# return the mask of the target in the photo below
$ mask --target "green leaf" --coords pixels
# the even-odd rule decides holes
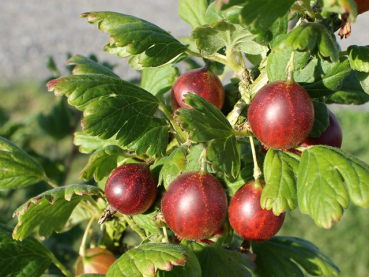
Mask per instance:
[[[184,172],[184,171],[186,167],[186,148],[185,146],[181,146],[173,151],[168,157],[165,162],[160,172],[159,179],[159,184],[163,183],[163,184],[166,190],[167,189],[172,181],[179,175]]]
[[[118,158],[122,157],[126,157],[126,153],[123,149],[118,146],[114,145],[109,145],[102,149],[98,150],[91,155],[87,164],[80,174],[80,178],[82,178],[87,181],[93,177],[97,182],[101,180],[105,177],[109,176],[113,169],[117,167],[118,162]]]
[[[145,154],[151,157],[155,158],[165,156],[166,150],[168,144],[169,128],[168,122],[166,120],[157,118],[153,118],[150,122],[147,131],[137,140],[127,145],[128,149],[135,152],[137,156],[138,155]]]
[[[319,23],[304,23],[299,26],[295,28],[288,34],[276,44],[273,50],[282,50],[290,46],[293,50],[310,52],[312,54],[318,53],[322,56],[328,58],[333,62],[338,62],[339,58],[339,50],[334,37],[328,29],[323,25]]]
[[[74,118],[75,113],[72,111],[70,106],[68,105],[66,97],[62,97],[53,107],[50,113],[46,115],[40,113],[37,117],[38,122],[43,131],[51,136],[56,139],[61,139],[67,136],[72,134],[72,127],[74,124],[75,119]]]
[[[132,218],[137,225],[141,228],[145,230],[145,232],[148,232],[152,234],[156,233],[160,233],[160,231],[158,227],[155,223],[154,218],[158,213],[158,212],[156,209],[154,212],[141,214],[136,215],[132,216]]]
[[[185,172],[196,171],[200,170],[201,165],[200,164],[201,156],[206,146],[200,143],[201,144],[193,144],[189,146],[182,146],[174,150],[170,155],[165,161],[163,166],[160,172],[159,179],[159,185],[162,181],[166,190],[173,180],[181,174]]]
[[[109,269],[106,275],[108,277],[116,276],[129,277],[136,276],[155,277],[158,270],[169,271],[173,270],[173,266],[181,266],[186,268],[184,273],[189,275],[181,275],[190,277],[201,276],[201,269],[199,263],[196,259],[192,259],[193,256],[188,248],[182,245],[165,243],[147,243],[139,246],[124,253]]]
[[[81,55],[73,55],[67,62],[68,65],[75,65],[75,66],[72,71],[73,75],[90,74],[101,74],[117,78],[119,78],[120,77],[107,67],[95,61]]]
[[[96,150],[104,148],[107,146],[111,145],[115,145],[118,143],[113,136],[111,139],[101,139],[96,136],[91,136],[86,134],[82,132],[76,132],[74,135],[74,143],[76,146],[80,146],[78,150],[82,153],[88,154],[93,152]]]
[[[148,92],[130,83],[123,80],[102,75],[73,75],[63,77],[50,81],[47,85],[49,89],[54,91],[56,95],[66,94],[70,104],[76,106],[77,109],[84,110],[84,118],[82,122],[83,129],[87,134],[104,139],[108,139],[116,135],[116,139],[124,146],[136,140],[144,134],[153,116],[157,110],[159,103],[157,98]]]
[[[315,245],[310,242],[300,238],[288,237],[274,237],[267,241],[263,242],[252,242],[252,248],[253,252],[257,257],[255,261],[257,268],[255,272],[255,276],[294,277],[304,277],[305,275],[300,268],[301,266],[308,274],[316,276],[338,276],[340,272],[339,268],[335,265],[331,259],[320,251]]]
[[[320,136],[328,127],[330,123],[329,120],[329,114],[328,109],[325,103],[324,103],[313,101],[314,109],[314,121],[313,126],[308,136],[311,137],[320,137]]]
[[[292,48],[288,47],[280,51],[271,52],[268,57],[267,70],[268,78],[269,82],[284,80],[286,80],[287,76],[287,65],[291,57],[292,52]],[[295,52],[294,63],[294,72],[298,72],[302,70],[306,65],[309,60],[310,56],[307,52]]]
[[[368,94],[369,94],[369,73],[365,72],[356,72],[357,77],[360,82],[360,84],[363,90]]]
[[[312,98],[316,98],[332,94],[334,91],[339,90],[345,78],[350,74],[351,70],[347,58],[341,57],[338,63],[331,63],[327,61],[321,60],[315,58],[310,61],[306,67],[301,70],[294,73],[294,80],[304,87]]]
[[[197,40],[196,43],[198,48],[205,56],[214,54],[222,48],[226,46],[229,50],[234,48],[248,54],[255,55],[266,54],[268,48],[257,43],[254,40],[256,36],[246,29],[242,27],[238,24],[233,24],[228,22],[224,20],[220,20],[215,22],[210,25],[201,26],[195,29],[192,33],[192,37]]]
[[[13,240],[12,235],[12,228],[0,223],[0,276],[41,276],[49,266],[51,263],[53,254],[39,241],[32,237],[28,238],[21,242]]]
[[[144,69],[142,72],[141,87],[145,90],[149,92],[158,97],[162,96],[166,91],[170,90],[175,81],[178,74],[178,69],[170,64],[158,68],[148,69]]]
[[[212,2],[208,7],[206,11],[206,23],[210,24],[217,20],[224,19],[231,23],[237,24],[241,23],[240,22],[239,16],[242,8],[242,6],[238,5],[236,5],[224,10],[217,10],[216,6],[216,2]]]
[[[340,89],[332,94],[326,98],[326,103],[329,104],[333,103],[350,105],[351,104],[357,105],[361,105],[369,101],[369,96],[363,89],[356,75],[357,72],[353,70],[344,80],[342,85]]]
[[[343,14],[348,12],[351,15],[348,17],[349,21],[354,22],[356,17],[357,17],[358,12],[357,11],[357,5],[354,0],[323,0],[319,2],[322,6],[322,10],[325,12]]]
[[[255,269],[255,265],[253,261],[253,256],[250,254],[243,254],[237,251],[228,250],[224,248],[219,245],[214,246],[207,244],[197,242],[193,241],[188,241],[184,240],[180,243],[190,248],[195,254],[197,258],[201,263],[202,276],[212,277],[225,276],[252,276],[249,269]]]
[[[194,109],[179,108],[176,113],[177,117],[176,118],[184,129],[189,132],[189,136],[192,141],[199,142],[208,142],[207,158],[212,164],[214,171],[219,172],[224,172],[226,176],[231,176],[235,178],[238,174],[240,169],[240,155],[235,135],[234,136],[232,127],[222,112],[209,102],[202,97],[192,93],[187,93],[184,102]]]
[[[103,49],[109,53],[114,53],[121,57],[131,57],[129,63],[133,68],[138,70],[150,67],[158,67],[171,62],[180,56],[187,48],[166,31],[151,23],[133,16],[112,12],[92,12],[88,13],[84,13],[80,16],[87,18],[88,22],[92,24],[97,23],[100,30],[109,33],[110,40]]]
[[[333,225],[333,221],[341,218],[344,210],[348,207],[350,200],[356,205],[365,207],[369,206],[369,165],[351,155],[333,147],[319,145],[311,147],[304,151],[301,158],[298,175],[298,201],[300,209],[303,213],[310,214],[318,226],[323,227],[328,229]]]
[[[44,171],[40,164],[33,159],[25,152],[6,139],[0,136],[0,189],[10,189],[19,188],[31,185],[39,182],[44,179],[45,175]]]
[[[262,193],[260,202],[263,209],[273,209],[274,215],[279,215],[288,209],[293,210],[297,207],[297,176],[300,158],[298,155],[288,152],[277,150],[269,149],[264,162],[264,176],[266,184]]]
[[[81,184],[79,185],[71,185],[50,190],[33,197],[21,206],[13,213],[13,217],[18,215],[18,222],[13,232],[13,239],[22,240],[29,236],[34,229],[39,226],[38,234],[45,238],[52,234],[53,231],[59,232],[63,230],[63,228],[74,209],[84,197],[84,195],[95,195],[102,196],[102,192],[98,187]]]
[[[205,16],[208,5],[207,0],[179,0],[179,14],[182,19],[190,25],[194,29],[198,26],[206,24],[206,21]]]
[[[347,53],[348,51],[350,65],[352,69],[363,72],[369,72],[369,46],[362,46],[352,45],[347,48]]]
[[[250,27],[256,30],[266,30],[270,28],[277,19],[282,17],[286,15],[292,5],[296,1],[292,0],[250,0],[245,2],[245,4],[241,12],[241,22]]]

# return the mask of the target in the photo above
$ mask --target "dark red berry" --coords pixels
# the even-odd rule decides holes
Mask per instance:
[[[109,177],[105,186],[105,191],[107,200],[112,208],[126,215],[136,215],[145,212],[153,203],[157,194],[157,184],[155,179],[148,166],[144,164],[140,164],[125,164],[115,169]]]
[[[201,240],[206,238],[217,232],[225,219],[227,211],[227,197],[224,189],[222,185],[215,177],[210,174],[196,171],[184,173],[177,177],[170,185],[168,189],[163,196],[161,205],[162,213],[167,224],[175,233],[178,237],[189,239]]]
[[[248,112],[248,120],[253,133],[267,148],[280,149],[289,149],[301,143],[308,135],[313,125],[314,119],[314,109],[312,101],[308,93],[301,86],[294,82],[290,83],[286,81],[276,81],[266,85],[255,95],[250,104]]]
[[[311,137],[307,137],[300,145],[304,147],[307,147],[313,145],[326,145],[334,147],[341,148],[342,142],[342,131],[341,126],[338,120],[330,110],[329,113],[329,122],[330,124],[325,131],[321,133],[321,135],[317,138]]]
[[[114,254],[108,250],[100,247],[92,248],[86,250],[86,255],[83,257],[79,256],[79,258],[77,259],[75,267],[76,275],[79,275],[84,273],[99,274],[106,274],[110,266],[115,262],[116,258]]]
[[[174,111],[175,110],[180,107],[192,108],[183,102],[184,97],[188,92],[192,92],[203,97],[204,98],[220,109],[223,107],[225,96],[223,85],[218,76],[211,71],[205,68],[202,68],[189,71],[183,74],[177,79],[172,88],[171,95],[171,105]]]
[[[269,239],[275,235],[280,229],[283,224],[285,217],[285,213],[283,213],[278,216],[274,215],[273,211],[271,210],[262,209],[260,203],[260,199],[262,191],[262,186],[258,185],[255,185],[255,181],[250,181],[240,188],[231,199],[230,205],[228,211],[230,223],[233,229],[242,237],[247,240],[254,241],[264,241]],[[265,184],[264,180],[260,180],[261,185]]]

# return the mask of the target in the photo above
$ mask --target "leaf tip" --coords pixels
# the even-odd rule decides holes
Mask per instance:
[[[52,80],[48,82],[47,82],[46,86],[47,86],[48,91],[52,91],[56,88],[55,87],[59,82],[59,80],[58,79],[54,79]]]
[[[85,13],[80,14],[80,18],[84,18],[88,17],[91,13],[92,12],[83,12]]]

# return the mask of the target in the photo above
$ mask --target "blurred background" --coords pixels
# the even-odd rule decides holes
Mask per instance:
[[[99,61],[106,61],[115,66],[115,72],[125,80],[135,78],[139,75],[127,65],[126,61],[105,53],[102,49],[108,38],[107,34],[98,31],[96,25],[91,25],[78,16],[83,12],[108,10],[132,15],[149,21],[170,32],[174,37],[189,36],[191,27],[179,18],[177,1],[151,0],[130,1],[126,0],[95,1],[91,0],[65,0],[61,1],[39,0],[13,0],[1,2],[0,18],[0,136],[7,137],[24,149],[30,152],[46,166],[51,164],[44,157],[54,160],[51,171],[60,173],[59,179],[67,171],[72,171],[65,183],[79,183],[78,174],[87,162],[87,155],[73,154],[73,162],[66,168],[62,166],[62,161],[69,158],[74,151],[71,136],[51,137],[40,123],[56,102],[54,95],[46,90],[45,81],[53,77],[53,73],[47,66],[52,56],[60,75],[68,74],[68,69],[65,65],[68,55],[80,54],[86,56],[94,54]],[[369,264],[369,218],[367,209],[350,206],[339,223],[335,223],[331,230],[326,230],[316,227],[312,219],[296,210],[288,214],[283,228],[279,234],[300,237],[312,241],[340,267],[343,276],[354,276],[361,277],[368,276]],[[341,123],[344,135],[343,148],[369,164],[369,135],[365,127],[369,121],[367,106],[347,106],[343,107],[335,105],[330,107]],[[17,224],[10,214],[27,199],[43,191],[46,188],[41,185],[26,190],[0,191],[0,222],[12,225]],[[369,45],[369,39],[369,11],[360,16],[352,26],[352,35],[347,39],[341,40],[337,37],[343,51],[350,45]],[[52,244],[52,240],[60,240],[54,234],[46,243]],[[73,241],[73,237],[67,235],[62,238],[69,242]],[[69,249],[57,249],[62,256]],[[15,200],[10,202],[6,200],[10,197]]]

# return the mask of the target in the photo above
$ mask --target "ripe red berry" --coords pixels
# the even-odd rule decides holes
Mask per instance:
[[[254,241],[264,241],[273,237],[280,229],[283,224],[285,217],[285,213],[283,213],[278,216],[274,215],[273,211],[271,210],[262,209],[260,203],[260,199],[263,187],[255,185],[255,181],[250,181],[240,188],[232,197],[228,211],[230,224],[235,231],[242,237],[247,240]],[[259,180],[263,186],[266,183],[262,180]]]
[[[224,189],[222,185],[215,177],[210,174],[196,171],[184,173],[177,177],[170,185],[168,189],[163,196],[161,206],[163,216],[168,226],[174,231],[176,235],[182,238],[200,240],[208,237],[218,231],[226,217],[227,209],[227,197]]]
[[[108,250],[100,247],[92,248],[86,250],[86,255],[83,257],[79,256],[79,258],[77,259],[75,267],[76,275],[79,275],[84,273],[99,274],[106,274],[110,266],[115,262],[116,258],[114,254]]]
[[[205,68],[202,68],[189,71],[183,74],[177,79],[172,88],[171,95],[171,105],[174,111],[175,110],[180,107],[192,108],[183,102],[184,97],[188,92],[192,92],[203,97],[204,98],[220,109],[223,107],[225,96],[225,92],[222,84],[218,76],[211,71]]]
[[[266,148],[281,149],[288,149],[297,145],[307,137],[313,125],[314,119],[314,109],[312,101],[308,93],[301,86],[294,82],[290,83],[286,81],[275,81],[264,86],[258,92],[251,101],[248,112],[248,120],[253,133],[263,144]]]
[[[146,164],[124,164],[114,170],[107,180],[105,187],[105,192],[107,200],[112,208],[126,215],[136,215],[145,212],[153,203],[157,194],[157,184],[153,175]]]
[[[340,124],[338,120],[330,110],[329,113],[329,122],[330,124],[325,131],[321,133],[321,134],[318,138],[312,137],[307,137],[300,145],[304,147],[307,147],[313,145],[326,145],[334,147],[341,148],[342,142],[342,129]]]

